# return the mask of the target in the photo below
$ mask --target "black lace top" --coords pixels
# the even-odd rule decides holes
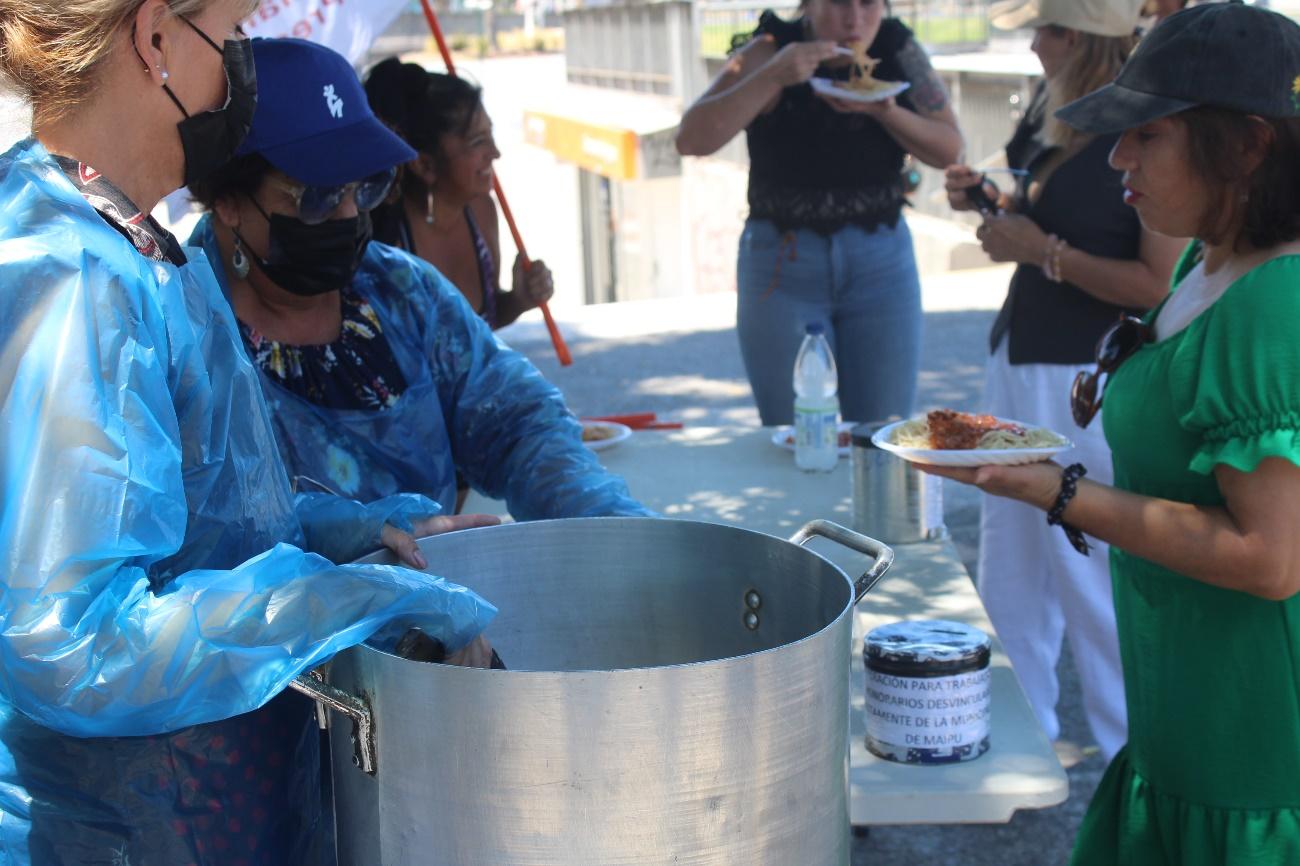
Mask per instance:
[[[1110,167],[1108,157],[1118,135],[1098,136],[1060,165],[1046,180],[1037,199],[1031,203],[1026,197],[1027,185],[1017,185],[1016,211],[1029,217],[1045,232],[1055,233],[1075,248],[1099,257],[1127,260],[1139,258],[1142,227],[1134,210],[1123,202],[1122,173]],[[1019,264],[1012,278],[1006,299],[990,333],[990,350],[994,352],[1004,338],[1009,339],[1008,356],[1010,364],[1091,364],[1099,337],[1124,313],[1139,315],[1145,311],[1124,308],[1099,299],[1068,282],[1055,283],[1047,278],[1039,264]],[[1044,144],[1039,137],[1047,106],[1047,92],[1041,84],[1005,149],[1009,167],[1029,169],[1037,177],[1056,149]]]
[[[901,174],[906,154],[877,120],[862,114],[836,112],[806,84],[785,88],[774,110],[755,119],[746,130],[750,159],[748,198],[750,218],[771,220],[781,231],[804,227],[829,235],[851,223],[870,230],[882,224],[895,226],[905,199]],[[897,19],[885,19],[867,53],[880,61],[873,75],[881,80],[898,81],[907,79],[898,55],[912,40],[911,31]],[[763,13],[754,35],[771,34],[778,49],[805,37],[803,20],[785,21],[769,10]],[[817,77],[846,79],[850,70],[844,64],[819,68]],[[896,98],[899,105],[914,111],[907,91]]]

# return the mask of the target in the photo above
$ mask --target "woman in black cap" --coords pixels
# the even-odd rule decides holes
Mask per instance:
[[[1129,718],[1129,741],[1107,770],[1081,828],[1073,860],[1076,866],[1157,866],[1161,864],[1300,863],[1300,534],[1295,531],[1300,505],[1300,60],[1300,26],[1281,15],[1238,4],[1211,4],[1175,13],[1137,48],[1114,83],[1060,110],[1059,118],[1096,134],[1123,131],[1110,159],[1124,174],[1125,199],[1154,232],[1195,237],[1175,270],[1173,295],[1143,319],[1124,319],[1098,346],[1098,372],[1079,375],[1071,399],[1080,425],[1089,422],[1102,401],[1097,376],[1106,373],[1104,429],[1114,456],[1115,487],[1085,481],[1081,464],[942,470],[944,474],[1038,507],[1084,552],[1087,534],[1109,543]]]

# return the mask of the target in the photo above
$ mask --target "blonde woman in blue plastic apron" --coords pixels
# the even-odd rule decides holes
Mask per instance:
[[[33,134],[0,157],[0,430],[0,738],[0,860],[8,864],[305,864],[319,861],[321,821],[318,740],[310,703],[283,690],[296,675],[366,638],[386,645],[416,625],[470,661],[486,664],[489,651],[478,635],[495,610],[466,589],[403,567],[334,565],[386,543],[412,564],[424,567],[410,535],[460,526],[424,497],[400,494],[366,505],[325,495],[293,494],[279,458],[256,373],[244,352],[234,318],[201,251],[183,248],[147,215],[165,194],[203,177],[228,159],[249,129],[256,101],[256,73],[238,22],[257,5],[248,0],[0,0],[0,72],[33,106]]]

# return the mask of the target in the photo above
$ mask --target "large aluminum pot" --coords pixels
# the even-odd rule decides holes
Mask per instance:
[[[825,521],[811,522],[790,540],[714,524],[643,518],[602,518],[513,524],[422,539],[430,571],[474,588],[501,609],[487,634],[510,670],[470,669],[411,661],[362,646],[340,654],[330,666],[329,684],[304,678],[298,685],[361,724],[333,726],[331,735],[340,864],[347,866],[548,866],[643,864],[779,866],[848,866],[849,825],[847,801],[848,697],[852,607],[890,565],[893,553],[882,544]],[[816,534],[830,538],[873,557],[871,568],[856,580],[801,544]]]

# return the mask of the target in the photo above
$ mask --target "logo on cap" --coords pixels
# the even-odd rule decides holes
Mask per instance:
[[[328,109],[331,115],[336,118],[342,118],[343,114],[343,99],[335,94],[335,87],[332,83],[324,87],[323,94],[327,104]]]

